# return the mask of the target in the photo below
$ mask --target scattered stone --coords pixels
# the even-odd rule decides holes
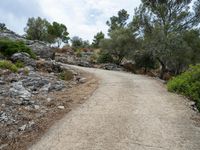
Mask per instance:
[[[0,85],[5,85],[6,83],[5,82],[0,80]]]
[[[8,117],[5,112],[0,112],[0,122],[7,122],[8,121]]]
[[[47,102],[51,102],[53,100],[51,98],[47,98]]]
[[[38,105],[34,105],[34,108],[37,110],[41,109],[40,108],[40,106]]]
[[[80,77],[79,82],[83,84],[84,83],[85,83],[87,79],[85,78],[81,78]]]
[[[58,108],[63,110],[64,109],[66,108],[63,106],[58,106]]]
[[[0,145],[0,150],[2,150],[8,146],[8,144],[4,144]]]
[[[18,130],[21,131],[25,131],[25,130],[27,126],[26,124],[20,127],[19,128]]]
[[[26,109],[24,110],[30,111],[33,109],[29,106],[27,106],[23,108]]]
[[[123,71],[123,68],[115,64],[111,63],[105,63],[107,64],[103,64],[99,67],[106,70],[120,71]]]
[[[28,125],[27,126],[28,128],[32,128],[35,124],[35,122],[33,121],[29,121]]]
[[[49,89],[49,91],[54,91],[52,90],[58,91],[63,90],[61,89],[65,88],[65,86],[62,81],[57,81],[54,83],[52,83]]]

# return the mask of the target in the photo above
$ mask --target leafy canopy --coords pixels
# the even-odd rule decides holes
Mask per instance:
[[[99,48],[100,41],[105,38],[105,36],[103,32],[98,32],[100,33],[97,33],[94,37],[92,45],[94,48]]]

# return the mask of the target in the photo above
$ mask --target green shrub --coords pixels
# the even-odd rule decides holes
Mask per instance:
[[[59,74],[59,78],[62,80],[68,81],[73,79],[73,73],[70,71],[66,70],[64,71]]]
[[[105,52],[100,52],[97,62],[98,60],[98,63],[113,63],[114,62],[113,58],[109,53]]]
[[[24,63],[18,60],[15,64],[17,68],[24,68],[25,67]]]
[[[13,72],[17,72],[18,70],[17,66],[10,61],[5,60],[1,60],[3,61],[0,61],[0,68],[4,69],[8,69],[12,71]]]
[[[1,39],[0,42],[0,53],[7,57],[9,57],[13,55],[14,53],[21,52],[25,52],[29,54],[32,58],[36,58],[36,56],[29,47],[26,46],[23,41],[14,41],[6,39]]]
[[[169,91],[174,92],[176,92],[186,96],[190,98],[195,101],[198,109],[200,110],[200,63],[199,65],[193,66],[190,67],[189,70],[176,77],[175,77],[168,82],[167,86]]]

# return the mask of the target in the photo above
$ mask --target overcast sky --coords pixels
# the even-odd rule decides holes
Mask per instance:
[[[76,35],[81,37],[86,40],[91,40],[96,33],[100,31],[107,32],[107,27],[105,23],[110,17],[117,14],[118,10],[125,9],[127,10],[129,14],[133,14],[135,7],[139,6],[141,0],[0,0],[0,21],[6,24],[8,28],[14,31],[19,34],[24,34],[24,28],[26,24],[29,17],[37,17],[39,16],[46,19],[51,22],[56,21],[65,24],[67,27],[71,37]]]

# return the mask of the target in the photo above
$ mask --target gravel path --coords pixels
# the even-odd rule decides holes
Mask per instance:
[[[166,150],[200,150],[200,130],[193,118],[199,118],[199,114],[190,109],[189,102],[181,97],[171,93],[169,93],[161,82],[151,78],[139,75],[135,75],[127,73],[84,68],[85,71],[91,72],[101,79],[99,87],[89,99],[82,106],[75,109],[66,115],[63,119],[58,122],[45,134],[41,140],[30,148],[30,150]]]

